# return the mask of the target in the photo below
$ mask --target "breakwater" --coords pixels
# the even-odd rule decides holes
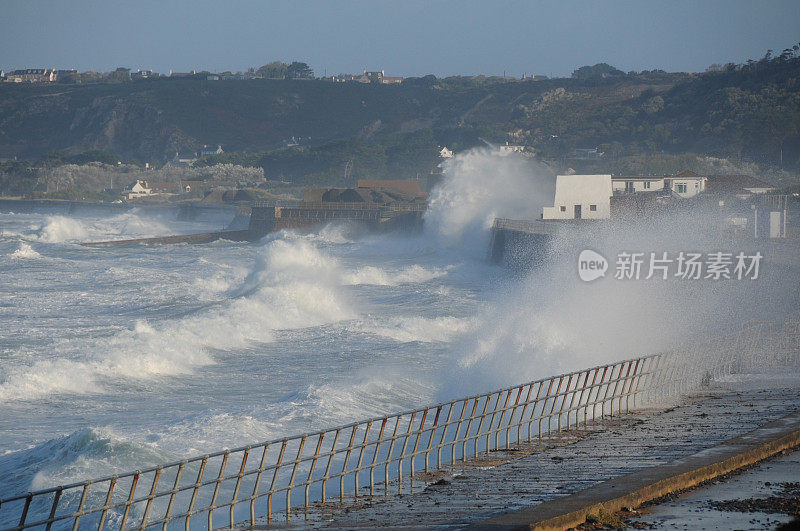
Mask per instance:
[[[411,204],[405,205],[385,205],[366,203],[347,203],[325,202],[314,203],[304,202],[292,207],[267,205],[256,201],[252,208],[248,229],[253,237],[261,237],[269,233],[284,230],[309,230],[333,222],[348,222],[355,223],[375,232],[401,231],[408,232],[416,232],[422,229],[422,216],[425,210],[424,205]]]
[[[538,221],[527,221],[496,218],[493,223],[488,253],[489,262],[506,265],[516,269],[527,269],[536,265],[543,263],[554,238],[563,227],[557,223]]]

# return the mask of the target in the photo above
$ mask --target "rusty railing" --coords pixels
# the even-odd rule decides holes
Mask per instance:
[[[783,324],[759,323],[748,325],[735,334],[675,352],[646,356],[555,376],[501,390],[316,432],[214,453],[150,468],[46,489],[0,500],[0,529],[76,529],[217,528],[287,519],[316,505],[333,502],[341,504],[357,498],[412,491],[426,485],[425,473],[446,469],[481,454],[540,439],[648,404],[662,402],[728,373],[765,367],[767,357],[777,366],[799,364],[800,315],[795,315]]]

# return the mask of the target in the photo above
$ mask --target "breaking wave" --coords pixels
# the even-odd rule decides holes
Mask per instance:
[[[41,258],[41,255],[36,251],[28,244],[23,242],[20,245],[18,249],[14,251],[11,255],[12,258],[23,259],[36,259]]]
[[[30,235],[35,239],[43,242],[52,243],[60,243],[80,241],[86,241],[90,233],[84,223],[77,219],[63,216],[49,216],[41,226]]]
[[[64,346],[73,356],[37,361],[30,366],[14,367],[0,378],[0,400],[32,399],[55,393],[90,393],[105,392],[117,378],[140,379],[192,373],[196,368],[214,363],[213,351],[247,348],[254,344],[273,341],[275,330],[311,327],[354,317],[344,295],[339,292],[340,274],[337,262],[308,242],[275,240],[263,247],[253,269],[240,288],[231,293],[228,299],[219,305],[176,320],[159,323],[138,320],[133,327],[95,344]]]

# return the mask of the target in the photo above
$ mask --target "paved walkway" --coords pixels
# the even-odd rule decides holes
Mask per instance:
[[[674,497],[659,504],[642,509],[640,515],[631,517],[638,525],[661,529],[707,529],[711,530],[728,529],[768,529],[794,520],[793,516],[783,513],[788,508],[781,501],[796,499],[800,496],[800,451],[796,450],[767,461],[758,466],[692,491],[684,495]],[[796,500],[792,509],[796,510]]]
[[[531,448],[516,452],[494,452],[490,460],[474,463],[418,493],[377,499],[341,514],[325,515],[321,521],[308,521],[307,525],[343,527],[459,528],[491,517],[579,491],[605,480],[671,461],[709,447],[780,417],[797,408],[800,403],[800,375],[769,378],[736,378],[726,383],[718,384],[670,409],[631,414],[565,440],[554,440],[544,448]]]

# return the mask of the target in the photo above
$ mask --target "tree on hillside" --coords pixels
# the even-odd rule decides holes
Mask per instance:
[[[600,63],[592,66],[584,66],[579,68],[572,73],[572,78],[586,80],[591,79],[624,76],[624,72],[613,67],[605,63]]]
[[[314,75],[313,71],[306,63],[294,61],[288,67],[286,73],[286,77],[289,79],[311,79]]]
[[[258,68],[255,73],[261,77],[269,79],[282,79],[286,77],[287,69],[289,65],[279,61],[273,61]]]

